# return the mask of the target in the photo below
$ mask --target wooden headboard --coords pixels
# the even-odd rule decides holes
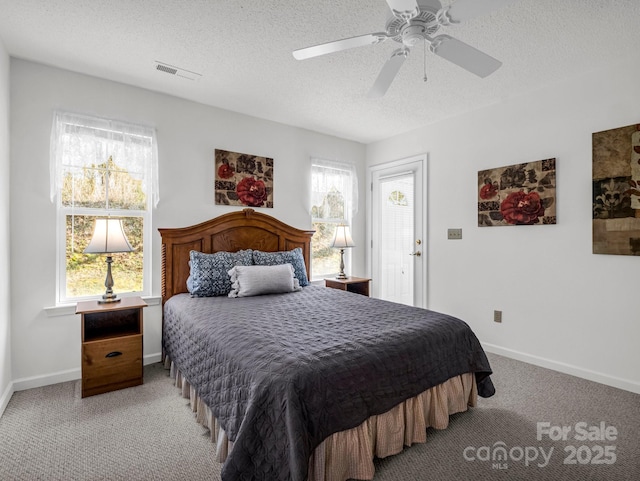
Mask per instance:
[[[231,212],[193,226],[178,228],[158,228],[162,241],[162,257],[161,261],[162,283],[162,303],[177,294],[187,292],[186,283],[189,273],[189,254],[191,250],[209,253],[221,251],[234,252],[244,249],[252,249],[270,252],[291,250],[298,247],[302,248],[304,259],[309,277],[311,276],[310,255],[311,238],[315,231],[300,230],[290,226],[271,216],[247,208],[241,211]]]

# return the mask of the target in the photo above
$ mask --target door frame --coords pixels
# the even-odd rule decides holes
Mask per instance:
[[[422,217],[422,231],[420,234],[423,266],[421,279],[423,287],[422,300],[420,307],[428,308],[429,293],[428,284],[428,246],[429,246],[427,234],[428,216],[428,153],[423,153],[387,162],[372,165],[367,167],[367,175],[366,204],[367,208],[366,251],[366,262],[367,276],[371,277],[373,270],[373,258],[372,254],[373,236],[373,174],[377,171],[392,168],[398,168],[411,163],[418,162],[422,162]],[[371,279],[374,284],[376,279]]]

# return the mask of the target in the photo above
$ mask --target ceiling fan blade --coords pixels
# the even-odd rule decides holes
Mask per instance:
[[[358,47],[376,44],[388,39],[387,33],[373,33],[344,39],[295,50],[293,53],[294,58],[298,60],[302,60],[327,54]]]
[[[392,55],[390,59],[386,62],[369,92],[367,97],[376,98],[384,96],[393,81],[398,73],[402,65],[406,59],[409,53],[409,49],[405,48],[402,48],[395,51]]]
[[[443,10],[442,18],[446,18],[449,23],[459,23],[481,15],[487,14],[500,9],[509,4],[518,0],[458,0],[454,3]]]
[[[432,39],[428,39],[431,41],[430,50],[437,55],[483,78],[486,77],[498,69],[503,64],[496,59],[461,41],[446,35],[440,35]]]
[[[407,21],[413,18],[419,14],[420,10],[416,0],[386,0],[388,5],[392,12],[394,16],[402,20]]]

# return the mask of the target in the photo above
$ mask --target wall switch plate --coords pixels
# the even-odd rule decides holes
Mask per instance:
[[[502,321],[502,311],[496,310],[494,310],[494,322],[501,323]]]
[[[449,240],[456,239],[454,240],[462,239],[462,229],[460,228],[451,228],[449,229],[448,230],[448,238]]]

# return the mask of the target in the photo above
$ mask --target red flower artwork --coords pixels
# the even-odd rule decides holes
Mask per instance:
[[[519,191],[510,193],[502,203],[500,207],[501,214],[506,222],[510,224],[525,225],[532,225],[539,222],[539,217],[543,216],[545,209],[537,192],[531,192],[527,194],[523,191]]]
[[[481,188],[479,194],[480,198],[484,200],[490,199],[496,196],[498,191],[498,187],[497,183],[493,183],[487,182]]]
[[[223,164],[219,165],[218,172],[218,176],[223,179],[227,179],[232,177],[234,174],[234,168],[228,164]]]
[[[237,185],[236,190],[239,200],[245,205],[253,207],[258,207],[263,206],[267,198],[267,193],[265,183],[261,180],[257,180],[252,177],[244,177]]]

